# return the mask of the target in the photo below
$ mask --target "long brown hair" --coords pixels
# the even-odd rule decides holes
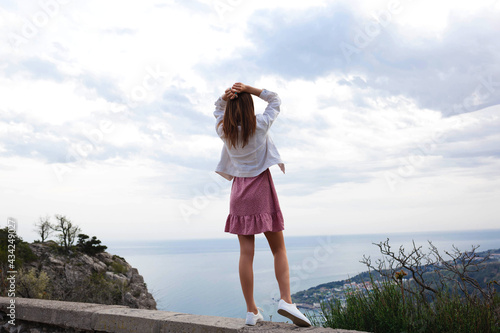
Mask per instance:
[[[223,120],[217,126],[223,125],[223,134],[229,146],[236,148],[238,143],[241,143],[243,147],[248,144],[249,138],[255,133],[256,127],[256,118],[254,112],[254,106],[251,94],[244,92],[238,93],[238,97],[233,99],[228,100],[225,111]],[[238,125],[241,125],[241,134],[239,134]]]

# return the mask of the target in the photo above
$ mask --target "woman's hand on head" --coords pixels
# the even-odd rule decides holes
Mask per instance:
[[[235,90],[234,92],[232,88],[228,88],[224,91],[226,92],[221,96],[224,101],[228,101],[226,100],[237,98],[237,95],[235,95]]]
[[[247,88],[246,84],[240,83],[239,82],[234,84],[233,83],[232,90],[238,93],[245,92]]]
[[[228,95],[230,91],[230,88],[227,88],[224,93],[221,97],[224,101],[227,101],[229,99],[229,95]]]
[[[245,92],[256,96],[260,96],[261,92],[262,94],[262,89],[252,87],[252,86],[247,85],[238,82],[238,83],[233,84],[232,89],[232,91],[234,91],[237,93]]]

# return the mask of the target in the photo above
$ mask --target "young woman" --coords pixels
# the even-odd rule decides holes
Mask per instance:
[[[230,211],[226,221],[225,232],[238,235],[240,246],[239,273],[242,290],[247,306],[246,325],[253,325],[264,319],[256,305],[253,296],[253,264],[255,240],[255,234],[263,233],[267,239],[274,257],[275,274],[279,285],[280,297],[278,313],[290,319],[298,326],[311,326],[310,322],[291,301],[289,269],[283,234],[284,222],[269,167],[277,164],[284,174],[284,165],[276,148],[267,132],[280,112],[280,99],[276,93],[263,89],[259,89],[240,83],[236,83],[215,102],[216,131],[224,143],[220,161],[216,169],[217,173],[229,180],[233,180],[230,199]],[[268,103],[264,113],[255,115],[252,95],[258,96]]]

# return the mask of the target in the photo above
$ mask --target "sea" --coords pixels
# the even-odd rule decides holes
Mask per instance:
[[[241,289],[238,272],[239,246],[237,235],[233,238],[212,239],[168,240],[158,241],[144,240],[107,242],[107,252],[121,256],[143,276],[148,289],[157,302],[158,310],[204,315],[245,318],[246,314],[246,305]],[[367,266],[359,261],[366,257],[370,257],[372,261],[382,258],[379,248],[375,244],[388,240],[393,250],[397,252],[401,246],[408,251],[414,247],[421,247],[424,252],[429,252],[429,240],[441,251],[452,251],[454,247],[462,251],[469,251],[474,246],[479,246],[477,252],[500,248],[500,229],[493,230],[432,232],[384,234],[296,236],[284,236],[290,270],[291,294],[325,283],[347,279],[367,270]],[[280,296],[277,282],[275,278],[273,257],[264,234],[258,234],[255,239],[254,276],[254,296],[257,306],[262,309],[265,319],[277,322],[284,322],[288,319],[276,313]]]

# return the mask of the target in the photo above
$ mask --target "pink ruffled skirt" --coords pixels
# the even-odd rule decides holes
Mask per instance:
[[[234,177],[231,190],[230,203],[230,212],[226,220],[225,231],[233,234],[246,235],[251,235],[271,231],[275,232],[284,230],[284,220],[281,212],[277,195],[269,169],[267,169],[259,175],[254,177]]]

